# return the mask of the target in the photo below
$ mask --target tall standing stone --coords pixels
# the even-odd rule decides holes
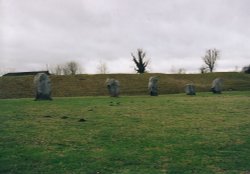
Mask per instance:
[[[192,84],[187,84],[185,87],[185,93],[188,95],[196,95],[195,86]]]
[[[150,77],[149,79],[148,88],[151,96],[158,96],[158,84],[157,86],[158,81],[158,77],[152,76],[154,77]]]
[[[216,94],[220,94],[222,91],[222,86],[223,80],[221,78],[217,78],[213,80],[212,84],[211,91]]]
[[[38,73],[34,78],[35,89],[36,91],[36,96],[35,100],[52,100],[51,95],[51,83],[49,78],[47,74],[43,73]]]
[[[106,83],[107,88],[109,93],[111,97],[118,97],[120,93],[120,83],[119,81],[114,79],[110,79],[108,78],[105,83]]]

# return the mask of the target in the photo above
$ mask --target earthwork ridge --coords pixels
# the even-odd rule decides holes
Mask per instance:
[[[50,75],[52,86],[52,97],[66,97],[89,96],[104,96],[109,95],[105,85],[105,80],[108,78],[114,78],[120,81],[121,87],[121,95],[148,95],[148,91],[147,87],[149,78],[152,76],[158,76],[159,78],[158,86],[159,90],[159,95],[167,94],[180,93],[184,93],[184,85],[191,83],[195,84],[197,93],[202,92],[209,91],[213,80],[218,77],[222,78],[224,80],[223,89],[225,91],[245,91],[250,90],[250,75],[248,74],[233,72],[216,72],[218,73],[196,74],[164,74],[156,73],[134,74],[104,74],[86,75],[88,74],[74,75],[62,76]],[[34,85],[33,80],[34,76],[30,75],[31,76],[26,76],[0,77],[0,99],[11,98],[34,98]]]

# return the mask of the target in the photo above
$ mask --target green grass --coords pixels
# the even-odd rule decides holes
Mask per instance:
[[[30,174],[37,173],[64,173],[109,174],[113,173],[120,174],[132,174],[195,173],[199,174],[206,173],[250,174],[250,91],[244,92],[225,92],[220,95],[214,95],[210,93],[199,93],[195,96],[188,96],[181,94],[161,95],[157,97],[143,96],[121,96],[120,98],[98,97],[56,98],[52,101],[33,101],[33,99],[5,99],[0,101],[0,173]],[[78,121],[85,118],[84,122]]]
[[[218,77],[224,79],[224,83],[223,88],[224,91],[250,91],[250,74],[239,73],[235,72],[216,72],[218,73],[196,74],[153,74],[149,73],[143,74],[103,74],[89,75],[59,76],[50,75],[52,87],[52,97],[67,97],[90,96],[101,96],[108,95],[107,89],[104,83],[107,78],[114,78],[119,80],[121,85],[121,95],[148,95],[148,89],[147,89],[149,77],[154,76],[159,76],[159,80],[158,84],[159,88],[159,94],[164,95],[162,94],[184,93],[184,86],[189,83],[194,83],[198,92],[207,92],[210,90],[212,81]],[[20,76],[18,77],[0,77],[0,98],[27,98],[35,96],[34,91],[33,76]]]

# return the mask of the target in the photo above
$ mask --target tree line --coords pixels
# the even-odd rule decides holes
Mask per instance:
[[[214,72],[216,65],[217,60],[220,58],[220,52],[219,50],[214,48],[215,49],[208,49],[203,57],[201,57],[204,64],[200,67],[200,73],[206,73],[210,72],[210,73]],[[137,49],[137,50],[136,54],[131,53],[133,63],[135,64],[134,70],[138,73],[141,74],[148,72],[147,70],[149,63],[151,59],[147,57],[147,56],[146,52],[142,49]],[[82,71],[81,67],[78,62],[72,61],[69,62],[62,65],[57,65],[54,67],[50,69],[51,73],[57,75],[71,75],[80,74]],[[97,72],[101,74],[107,74],[108,72],[108,68],[105,62],[100,61],[99,65],[97,67]],[[250,73],[250,65],[248,66],[243,67],[242,71],[246,73]],[[185,73],[185,69],[181,68],[178,73]]]
[[[72,75],[81,74],[83,71],[83,69],[78,62],[74,61],[70,61],[64,64],[60,64],[53,67],[47,67],[47,70],[51,72],[51,74],[58,75]],[[97,65],[97,69],[98,73],[102,74],[106,74],[108,73],[108,69],[106,63],[100,61],[98,67]]]
[[[208,49],[205,54],[202,58],[204,64],[202,65],[200,69],[200,73],[205,73],[210,72],[210,73],[214,72],[216,65],[217,60],[220,58],[220,52],[219,50],[214,48],[215,49]],[[133,62],[134,62],[136,66],[135,69],[136,72],[141,74],[147,72],[146,69],[149,63],[149,59],[146,58],[146,52],[141,49],[138,49],[137,52],[137,56],[135,56],[132,52],[131,54],[133,58]],[[250,73],[250,65],[248,66],[243,67],[242,72],[249,73]],[[185,71],[182,67],[180,70],[179,68],[179,73],[181,73],[185,72]]]

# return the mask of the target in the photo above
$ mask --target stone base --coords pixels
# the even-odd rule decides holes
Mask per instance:
[[[50,95],[38,94],[37,93],[35,100],[35,101],[42,100],[52,100],[51,96]]]

